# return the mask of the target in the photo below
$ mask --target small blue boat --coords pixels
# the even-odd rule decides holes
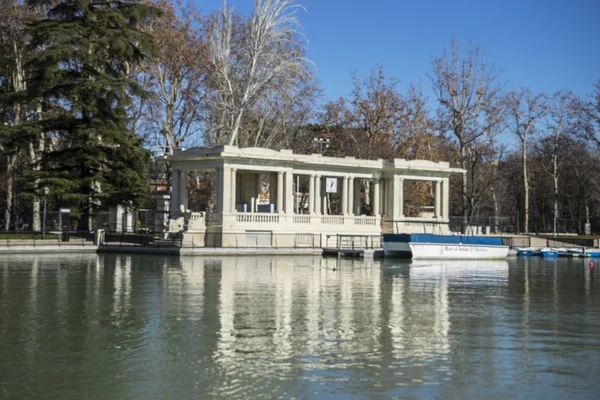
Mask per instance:
[[[584,251],[585,256],[593,258],[600,258],[600,250],[596,249],[585,249],[585,253]]]
[[[536,251],[534,248],[528,247],[530,248],[518,248],[517,251],[517,256],[534,256],[536,255]]]
[[[540,255],[543,257],[549,257],[547,258],[557,257],[559,256],[559,252],[557,249],[551,248],[542,248],[540,251]]]

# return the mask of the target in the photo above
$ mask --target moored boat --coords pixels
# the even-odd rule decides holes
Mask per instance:
[[[517,251],[517,255],[520,256],[535,256],[536,254],[536,249],[531,247],[526,247],[528,248],[518,248]]]
[[[417,259],[506,259],[509,250],[508,246],[504,246],[500,237],[480,236],[446,235],[422,234],[383,234],[383,244],[384,252],[386,257],[397,257]]]
[[[583,254],[585,255],[583,256],[594,258],[600,258],[600,249],[584,249]]]
[[[542,248],[540,251],[540,255],[543,257],[549,257],[547,258],[557,257],[559,256],[559,252],[557,249],[551,248]]]

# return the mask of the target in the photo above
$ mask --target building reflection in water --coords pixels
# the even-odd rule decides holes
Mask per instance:
[[[215,360],[224,366],[237,365],[251,353],[254,357],[266,351],[271,359],[284,360],[299,354],[308,355],[302,362],[314,368],[327,368],[320,359],[336,353],[341,356],[334,368],[355,365],[359,355],[374,361],[386,359],[382,349],[390,348],[399,360],[423,361],[449,353],[450,348],[448,337],[451,325],[448,287],[454,283],[476,285],[483,283],[504,286],[508,281],[508,262],[449,262],[434,264],[400,264],[396,272],[393,263],[387,263],[385,268],[392,271],[385,274],[381,263],[332,259],[274,258],[265,259],[229,258],[222,260],[219,297],[220,330]]]
[[[206,380],[204,390],[208,395],[225,396],[257,379],[302,376],[311,382],[328,371],[344,369],[361,379],[390,375],[384,381],[393,386],[404,381],[417,382],[427,380],[425,365],[431,360],[448,358],[452,351],[451,332],[464,328],[454,325],[453,306],[472,303],[482,286],[498,290],[508,284],[509,270],[507,261],[471,262],[416,263],[311,257],[225,257],[221,258],[104,255],[82,258],[86,266],[75,271],[51,260],[42,263],[35,257],[29,261],[29,288],[25,304],[31,318],[42,319],[44,301],[54,299],[53,310],[65,326],[68,313],[74,310],[77,302],[84,304],[88,327],[85,338],[90,366],[100,350],[112,369],[128,371],[128,376],[161,376],[168,373],[171,383]],[[526,263],[521,314],[523,329],[529,329],[529,267]],[[4,262],[0,276],[3,294],[10,293],[11,268]],[[131,346],[136,352],[135,362],[120,357],[123,348],[118,346]],[[114,349],[99,344],[102,335],[113,334]],[[590,272],[586,270],[584,286],[587,297],[590,291]],[[110,326],[102,326],[105,309],[110,315]],[[405,368],[405,378],[393,375],[399,366]],[[27,342],[37,342],[37,330],[32,330]],[[45,277],[54,281],[53,287],[43,287]],[[145,390],[161,390],[154,381]],[[160,368],[163,363],[172,367],[167,373]],[[0,302],[0,311],[5,315],[7,305]],[[129,329],[125,335],[112,328],[125,328]],[[124,379],[121,391],[128,390]],[[43,269],[56,268],[51,274]]]

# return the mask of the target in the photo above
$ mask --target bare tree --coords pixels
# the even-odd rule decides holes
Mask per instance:
[[[153,0],[153,5],[163,10],[163,16],[148,27],[156,39],[159,49],[156,57],[145,64],[139,77],[149,96],[142,108],[142,121],[146,133],[160,133],[166,153],[172,154],[175,147],[179,147],[185,140],[200,131],[205,90],[206,58],[206,43],[202,35],[200,15],[194,10],[193,5],[177,1],[173,3],[167,0]]]
[[[211,66],[211,84],[215,91],[212,104],[213,114],[211,125],[217,143],[225,142],[225,135],[230,145],[238,143],[238,136],[245,113],[261,99],[266,100],[273,89],[292,88],[296,85],[299,77],[305,77],[310,75],[308,64],[303,52],[299,33],[300,25],[297,13],[301,7],[292,0],[255,0],[253,13],[250,21],[239,21],[225,1],[220,12],[212,18],[212,22],[209,28],[209,59]]]
[[[354,136],[352,136],[357,148],[356,152],[358,157],[367,159],[391,155],[392,145],[392,138],[397,135],[402,117],[403,105],[404,100],[397,88],[399,82],[394,78],[387,78],[381,65],[366,80],[362,81],[355,76],[353,78],[353,90],[349,100],[352,110],[351,118],[354,125],[365,138],[365,141],[359,140]]]
[[[312,79],[299,81],[296,88],[279,88],[282,90],[273,90],[269,96],[260,100],[252,107],[248,111],[243,119],[243,123],[238,134],[238,144],[242,147],[261,147],[277,149],[286,148],[293,148],[296,139],[305,125],[309,123],[315,113],[315,103],[320,91]]]
[[[586,140],[592,143],[600,150],[600,79],[594,86],[593,91],[590,96],[588,101],[584,103],[582,102],[578,110],[578,133]]]
[[[433,161],[438,161],[445,158],[449,149],[444,138],[437,133],[434,118],[430,115],[430,111],[427,107],[428,99],[423,95],[422,91],[415,86],[410,85],[407,94],[403,96],[402,109],[399,127],[394,138],[395,152],[395,156],[410,159],[423,159]]]
[[[548,112],[549,117],[547,129],[548,133],[546,140],[551,144],[551,153],[550,164],[543,168],[551,175],[553,186],[553,234],[556,235],[559,209],[559,193],[561,143],[564,136],[574,131],[576,111],[580,102],[570,91],[563,90],[555,93],[550,100]]]
[[[527,168],[527,164],[528,136],[536,132],[536,124],[547,114],[546,96],[543,94],[534,95],[527,87],[518,92],[513,92],[509,93],[508,98],[509,112],[511,117],[510,122],[511,131],[518,137],[521,147],[521,158],[523,174],[524,200],[524,232],[529,233],[529,178]]]
[[[469,45],[464,52],[453,39],[449,51],[445,50],[442,57],[434,59],[432,80],[433,88],[439,103],[438,114],[439,127],[442,132],[451,134],[457,143],[457,161],[461,168],[470,168],[481,165],[473,159],[472,155],[481,153],[479,147],[487,147],[492,142],[495,135],[501,130],[505,116],[505,103],[497,71],[485,62],[485,58],[479,47]],[[469,185],[477,184],[473,177],[478,176],[477,171],[471,171],[463,176],[462,187],[462,212],[465,219],[474,213],[473,207],[474,199],[469,197],[469,193],[473,193],[473,189],[469,189]]]

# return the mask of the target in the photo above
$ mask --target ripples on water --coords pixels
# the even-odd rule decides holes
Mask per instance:
[[[110,399],[117,398],[354,398],[400,397],[439,398],[596,398],[600,387],[600,277],[598,269],[590,270],[585,261],[524,259],[495,262],[406,263],[394,261],[359,261],[302,257],[228,257],[219,259],[102,255],[61,255],[53,256],[0,256],[0,398]]]

